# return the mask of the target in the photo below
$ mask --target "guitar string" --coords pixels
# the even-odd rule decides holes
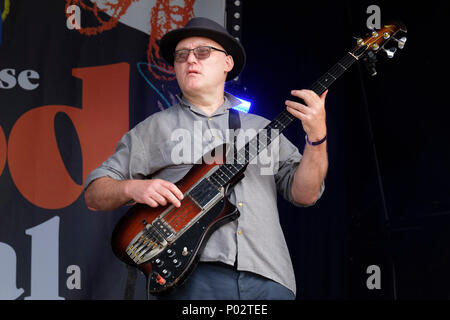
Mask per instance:
[[[144,241],[143,245],[141,249],[137,250],[138,246],[135,251],[134,253],[133,251],[134,257],[141,256],[140,260],[144,254],[146,254],[151,243],[152,244],[158,244],[157,238],[155,238],[154,231],[147,230],[148,235],[152,235],[151,236],[149,239],[146,234],[145,236],[144,233],[138,240],[134,242],[132,246],[134,247],[136,245],[142,245],[140,241]],[[147,239],[149,240],[147,244],[145,243],[145,239]]]
[[[177,211],[176,209],[177,214],[173,216],[173,217],[170,222],[170,224],[173,224],[174,228],[180,226],[178,225],[182,225],[182,227],[184,227],[183,223],[185,222],[188,217],[194,218],[201,210],[192,199],[189,199],[189,205],[183,210],[178,210],[180,209],[179,207]],[[192,213],[194,213],[194,216],[192,217]]]
[[[182,217],[185,218],[182,221],[189,215],[185,215],[187,212],[188,214],[192,212],[191,209],[195,208],[200,209],[190,198],[185,198],[187,202],[183,205],[181,207],[172,209],[172,216],[167,220],[165,219],[166,222],[175,229],[180,221],[179,219]]]
[[[173,227],[177,226],[174,223],[178,216],[188,210],[192,207],[192,200],[189,198],[185,198],[185,201],[181,200],[181,207],[175,207],[170,211],[163,217],[166,222]]]
[[[354,57],[347,53],[342,59],[331,68],[311,86],[311,90],[312,90],[319,94],[323,93],[326,89],[346,71],[356,60]],[[323,82],[327,77],[327,74],[334,78],[328,81],[325,86]]]
[[[142,256],[143,255],[147,253],[148,249],[147,249],[152,243],[158,245],[160,245],[159,241],[155,235],[154,234],[155,232],[159,232],[155,229],[153,230],[147,230],[148,236],[144,234],[143,236],[134,243],[133,242],[133,246],[140,243],[140,241],[144,241],[144,246],[140,249],[133,253],[135,257],[138,255]],[[145,245],[145,240],[142,239],[149,239],[148,243],[146,244]],[[186,207],[189,208],[189,207],[190,206]]]

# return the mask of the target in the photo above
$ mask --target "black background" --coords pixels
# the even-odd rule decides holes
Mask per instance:
[[[281,217],[296,271],[300,299],[448,299],[450,283],[449,268],[450,159],[446,93],[448,62],[447,52],[443,44],[449,5],[443,1],[420,3],[401,1],[390,2],[342,1],[280,3],[244,1],[243,42],[249,58],[240,83],[254,99],[253,111],[272,119],[280,110],[291,89],[307,88],[355,45],[353,37],[366,35],[367,6],[376,4],[380,7],[382,21],[402,21],[408,29],[407,42],[404,50],[398,50],[394,59],[387,59],[384,54],[378,54],[377,77],[370,77],[363,64],[357,64],[330,88],[327,98],[328,149],[330,165],[323,197],[313,208],[299,210],[281,201],[280,207]],[[366,267],[375,264],[381,268],[381,290],[368,290],[366,286]],[[285,134],[300,147],[304,144],[304,136],[296,124]]]

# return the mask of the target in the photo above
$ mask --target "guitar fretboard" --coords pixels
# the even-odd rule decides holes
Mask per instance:
[[[239,151],[235,152],[231,162],[227,157],[227,163],[221,165],[209,178],[214,185],[219,188],[226,185],[251,161],[275,139],[279,136],[279,134],[291,124],[296,118],[284,109],[280,114],[247,143]],[[331,68],[311,86],[308,88],[320,96],[335,81],[357,60],[351,53],[347,53],[344,57]]]

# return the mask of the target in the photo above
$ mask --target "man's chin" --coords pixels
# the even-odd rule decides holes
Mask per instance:
[[[196,82],[194,83],[190,83],[186,84],[183,91],[187,93],[193,93],[195,94],[197,92],[202,91],[202,90],[204,87],[205,86],[200,83]]]

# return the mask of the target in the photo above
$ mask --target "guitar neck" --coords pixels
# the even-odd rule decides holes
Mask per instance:
[[[210,181],[218,187],[225,186],[251,161],[274,140],[278,137],[280,133],[290,125],[296,118],[286,110],[284,110],[276,117],[243,147],[238,151],[234,153],[233,159],[227,159],[227,164],[222,164],[216,172],[210,176]],[[312,85],[309,89],[320,95],[346,71],[357,59],[351,53],[347,53],[344,57],[331,68]],[[233,144],[236,145],[236,140]]]

